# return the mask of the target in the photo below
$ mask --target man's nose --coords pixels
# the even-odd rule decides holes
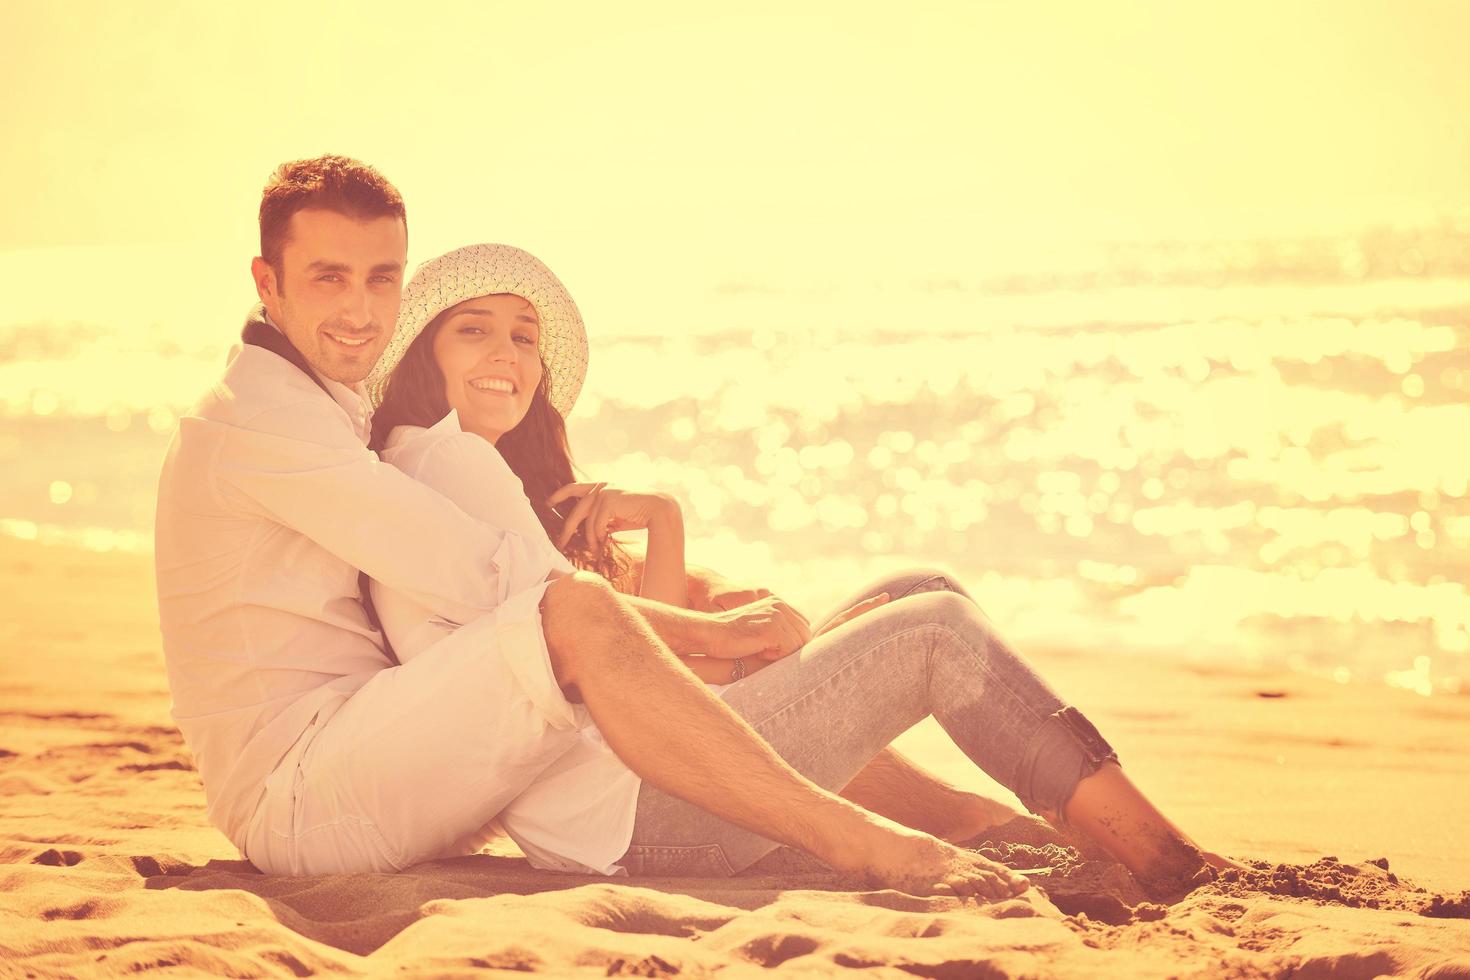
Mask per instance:
[[[372,319],[368,290],[365,283],[349,289],[343,303],[340,316],[356,329],[361,329],[369,325]]]

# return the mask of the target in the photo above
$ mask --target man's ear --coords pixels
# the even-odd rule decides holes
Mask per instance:
[[[258,256],[252,259],[251,270],[259,298],[268,308],[273,307],[280,292],[274,267],[262,257]]]

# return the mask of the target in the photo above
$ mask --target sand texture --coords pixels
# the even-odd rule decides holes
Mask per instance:
[[[1407,693],[1258,670],[1077,651],[1033,651],[1034,662],[1112,739],[1129,770],[1175,820],[1207,846],[1250,863],[1171,906],[1148,903],[1122,868],[1028,840],[1023,822],[996,834],[989,852],[1026,872],[1037,887],[1018,899],[994,905],[865,889],[796,854],[782,851],[735,879],[599,879],[536,873],[507,845],[477,856],[423,864],[403,874],[273,878],[258,875],[205,820],[202,789],[187,750],[171,723],[147,557],[74,551],[0,539],[0,650],[0,976],[103,976],[149,970],[233,977],[335,975],[753,976],[798,974],[895,978],[1086,977],[1470,977],[1470,744],[1470,698],[1426,699]],[[930,724],[905,735],[903,749],[967,786],[989,791]]]

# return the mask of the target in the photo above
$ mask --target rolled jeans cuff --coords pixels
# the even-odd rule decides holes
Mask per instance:
[[[1021,802],[1033,813],[1049,812],[1059,821],[1063,821],[1063,810],[1081,780],[1096,772],[1105,761],[1118,762],[1117,753],[1089,720],[1074,707],[1066,706],[1047,717],[1034,735],[1017,771],[1016,792]]]

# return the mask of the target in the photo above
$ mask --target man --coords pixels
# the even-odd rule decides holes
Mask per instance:
[[[212,820],[258,867],[283,872],[394,868],[435,853],[450,853],[464,822],[439,820],[439,810],[465,804],[465,781],[492,781],[543,763],[534,753],[506,756],[492,734],[499,693],[513,686],[548,733],[576,722],[564,692],[577,692],[602,735],[629,768],[666,794],[662,808],[677,827],[689,823],[687,805],[762,838],[787,843],[884,886],[997,898],[1024,890],[1025,880],[992,862],[862,809],[797,774],[745,721],[693,679],[668,645],[791,653],[811,637],[803,619],[771,597],[716,618],[646,603],[635,606],[599,579],[540,566],[524,538],[475,521],[432,491],[382,463],[366,448],[370,410],[361,385],[392,334],[406,262],[406,216],[400,195],[370,167],[337,156],[282,165],[268,186],[261,207],[262,250],[251,266],[265,314],[253,319],[221,382],[180,422],[160,479],[156,553],[161,619],[176,719],[197,759]],[[1177,835],[1163,848],[1134,840],[1173,833],[1121,776],[1106,745],[1058,711],[1031,719],[1018,747],[1032,768],[1059,751],[1078,772],[1046,804],[1088,830],[1103,828],[1140,863],[1182,868]],[[394,667],[359,601],[358,571],[416,596],[438,616],[461,625],[442,652]],[[538,607],[507,602],[528,580],[547,584]],[[951,602],[945,608],[977,630],[971,613]],[[470,815],[484,824],[495,811]]]

